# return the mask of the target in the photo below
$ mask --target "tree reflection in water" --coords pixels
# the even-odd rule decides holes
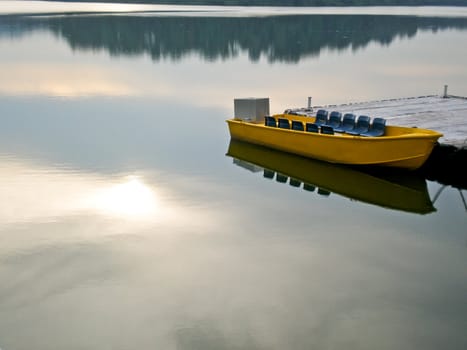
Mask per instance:
[[[81,15],[79,16],[39,16],[35,17],[3,16],[0,28],[0,35],[22,35],[35,30],[47,29],[67,41],[73,50],[91,50],[104,49],[112,55],[139,55],[148,54],[155,62],[162,59],[179,60],[187,55],[195,53],[207,60],[230,59],[245,51],[251,61],[257,61],[264,56],[269,62],[282,62],[295,63],[307,56],[319,56],[322,50],[360,50],[373,42],[389,46],[396,38],[413,37],[420,31],[435,31],[453,29],[467,30],[467,18],[446,18],[382,15],[293,15],[258,17],[217,17],[116,15]]]

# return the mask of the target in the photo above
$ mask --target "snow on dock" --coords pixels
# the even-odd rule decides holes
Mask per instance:
[[[431,96],[425,96],[393,99],[336,105],[314,106],[315,111],[321,107],[330,111],[335,110],[339,111],[343,114],[349,112],[357,115],[367,115],[371,117],[382,117],[387,119],[387,125],[397,125],[423,128],[430,129],[440,132],[444,135],[439,141],[444,144],[453,145],[459,147],[467,147],[467,98],[449,95],[445,97],[433,95]]]

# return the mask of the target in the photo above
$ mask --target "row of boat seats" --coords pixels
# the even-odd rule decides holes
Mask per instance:
[[[278,118],[277,124],[274,117],[270,116],[265,117],[265,126],[277,127],[287,129],[291,129],[299,131],[318,132],[331,135],[335,132],[342,133],[346,133],[350,135],[359,136],[376,137],[384,135],[386,120],[382,118],[374,118],[372,124],[370,117],[362,115],[357,119],[355,115],[351,113],[346,113],[342,119],[340,112],[331,112],[330,118],[328,120],[327,117],[327,111],[319,110],[318,112],[322,111],[326,112],[326,114],[322,113],[317,113],[315,123],[305,123],[305,127],[301,121],[290,121],[284,118]]]
[[[344,133],[356,136],[370,136],[375,137],[384,135],[385,131],[386,120],[383,118],[374,118],[372,122],[370,117],[365,115],[360,115],[357,120],[356,114],[351,113],[347,113],[342,117],[341,112],[333,111],[328,115],[328,111],[321,109],[317,111],[315,124],[328,126],[332,127],[335,132]]]
[[[277,124],[275,118],[271,116],[265,116],[265,125],[268,126],[294,130],[299,131],[313,132],[332,135],[334,131],[332,127],[327,125],[319,125],[315,123],[304,123],[300,121],[293,120],[291,121],[288,119],[282,118],[278,118]]]
[[[292,177],[288,178],[289,177],[278,172],[276,173],[275,171],[267,169],[264,169],[263,173],[263,177],[270,179],[274,179],[275,176],[276,181],[280,183],[287,183],[288,179],[291,186],[299,188],[301,186],[302,182],[299,180]],[[314,185],[303,182],[303,189],[307,191],[313,192],[316,188],[316,186]],[[318,188],[317,193],[324,196],[328,196],[332,193],[331,192],[321,188]]]

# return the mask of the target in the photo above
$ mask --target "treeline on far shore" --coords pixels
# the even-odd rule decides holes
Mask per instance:
[[[467,6],[467,0],[78,0],[84,2],[104,2],[127,3],[139,3],[162,4],[185,5],[203,5],[248,6]],[[51,0],[54,1],[78,1],[76,0]]]

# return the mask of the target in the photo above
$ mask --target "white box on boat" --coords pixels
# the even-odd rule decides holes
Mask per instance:
[[[248,120],[260,122],[264,121],[264,116],[269,115],[269,98],[241,98],[237,99],[234,99],[234,117],[238,119]]]

